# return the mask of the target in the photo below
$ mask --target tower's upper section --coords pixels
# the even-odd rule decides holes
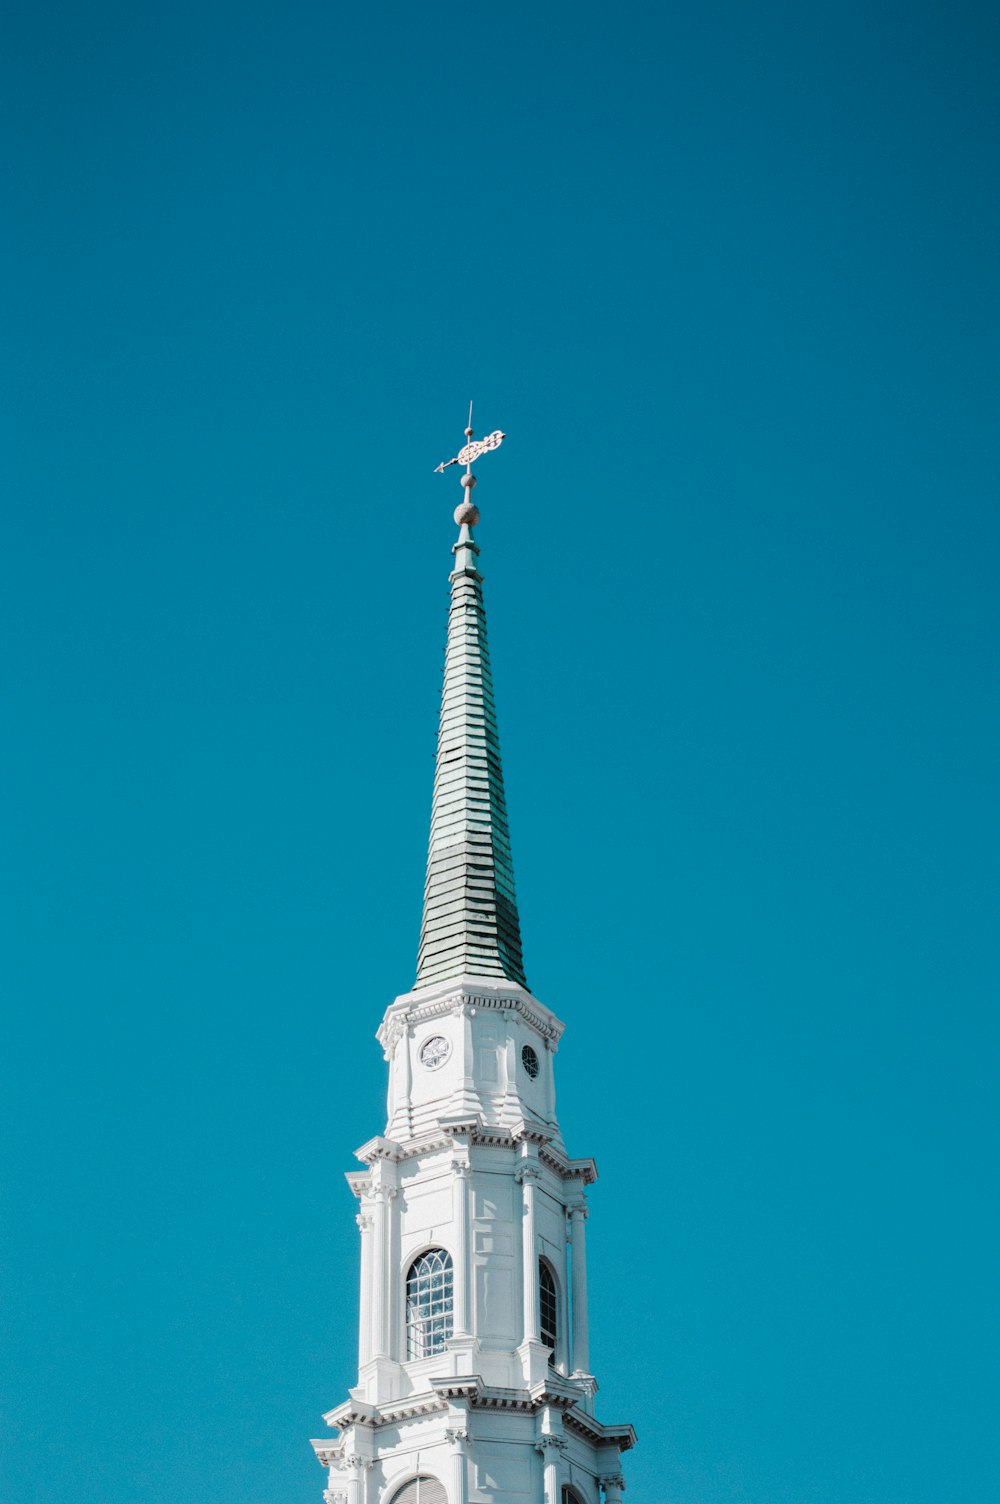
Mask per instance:
[[[467,976],[504,978],[526,988],[482,591],[482,577],[477,568],[479,552],[472,530],[480,516],[471,498],[475,480],[470,467],[475,454],[500,443],[500,433],[474,446],[471,427],[458,461],[467,465],[462,480],[466,498],[454,513],[461,532],[453,548],[454,567],[450,576],[451,597],[423,913],[415,989]]]

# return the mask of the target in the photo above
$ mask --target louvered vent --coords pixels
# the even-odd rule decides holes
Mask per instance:
[[[425,1476],[419,1476],[405,1484],[392,1498],[391,1504],[448,1504],[445,1488],[438,1480]]]

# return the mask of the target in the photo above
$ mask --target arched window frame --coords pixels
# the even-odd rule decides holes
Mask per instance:
[[[539,1330],[541,1341],[552,1350],[551,1362],[554,1367],[562,1367],[564,1335],[564,1310],[560,1279],[550,1259],[541,1254],[538,1261]],[[547,1290],[546,1280],[551,1288]]]
[[[406,1480],[397,1487],[390,1497],[389,1504],[447,1504],[447,1492],[440,1480],[429,1474],[421,1473]]]
[[[407,1263],[403,1284],[405,1344],[406,1362],[437,1355],[447,1350],[447,1343],[453,1335],[454,1265],[449,1251],[437,1244],[424,1249],[412,1256]]]

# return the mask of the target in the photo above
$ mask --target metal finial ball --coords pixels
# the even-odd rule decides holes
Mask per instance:
[[[461,484],[465,489],[470,489],[476,485],[476,477],[470,473],[466,473],[461,478]]]
[[[470,527],[477,525],[480,519],[480,513],[478,507],[472,502],[471,497],[467,497],[454,511],[454,520],[457,525],[466,525]]]

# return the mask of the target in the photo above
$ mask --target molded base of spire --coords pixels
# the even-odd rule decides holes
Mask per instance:
[[[467,975],[402,995],[388,1009],[378,1034],[391,1068],[387,1137],[404,1145],[445,1129],[457,1119],[477,1123],[483,1129],[546,1139],[563,1151],[554,1112],[554,1054],[564,1025],[525,988],[493,978]]]

